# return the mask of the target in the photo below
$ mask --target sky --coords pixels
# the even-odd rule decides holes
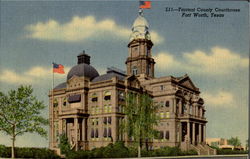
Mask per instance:
[[[168,76],[182,76],[187,73],[194,83],[201,90],[201,96],[205,101],[207,124],[207,138],[228,138],[238,136],[244,146],[248,136],[249,74],[249,6],[247,1],[223,1],[173,0],[161,1],[153,0],[151,9],[144,10],[144,16],[149,24],[149,29],[154,45],[152,51],[156,63],[155,69],[157,77]],[[10,89],[15,89],[22,84],[30,84],[34,89],[34,94],[48,106],[48,93],[52,86],[52,75],[51,70],[52,62],[63,64],[66,72],[77,63],[76,56],[84,50],[91,56],[91,65],[97,69],[100,74],[104,74],[107,67],[113,66],[125,70],[125,62],[128,55],[128,44],[132,25],[138,14],[138,1],[134,0],[126,1],[100,1],[0,1],[0,91],[7,93]],[[16,146],[48,147],[48,140],[34,134],[26,134],[17,138]],[[166,12],[166,8],[194,8],[213,9],[212,13],[224,14],[224,17],[211,17],[209,12],[199,12],[207,13],[208,17],[194,17],[192,12],[184,12],[180,11]],[[10,137],[0,132],[0,144],[11,145]],[[56,84],[66,81],[67,73],[62,75],[56,74],[55,79]],[[215,8],[239,9],[239,12],[214,12]],[[41,113],[48,119],[48,108]],[[183,13],[191,13],[191,17],[182,17]]]

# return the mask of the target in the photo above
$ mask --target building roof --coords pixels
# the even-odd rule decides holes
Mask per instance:
[[[135,20],[132,27],[132,32],[130,36],[130,42],[137,39],[144,39],[151,40],[151,38],[148,30],[149,26],[148,22],[147,21],[144,17],[142,11],[140,11],[138,16]]]
[[[66,82],[62,82],[64,83],[61,83],[55,87],[53,88],[56,89],[61,89],[66,88]]]
[[[90,65],[89,65],[85,63],[82,63],[77,65],[72,68],[71,69],[68,74],[67,76],[67,80],[68,80],[74,76],[74,75],[80,77],[84,76],[85,77],[90,77],[88,78],[92,79],[96,77],[100,75],[99,74],[95,68]]]
[[[116,69],[112,68],[108,68],[108,70],[106,74],[99,76],[93,79],[92,82],[96,82],[108,80],[113,79],[111,78],[116,77],[120,80],[124,80],[126,76],[123,72],[119,71]]]

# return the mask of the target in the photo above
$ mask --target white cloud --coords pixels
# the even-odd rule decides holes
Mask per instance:
[[[227,107],[229,106],[233,106],[234,96],[229,92],[224,91],[220,91],[216,93],[202,93],[205,101],[206,101],[207,105],[212,106],[223,106]]]
[[[106,19],[99,21],[96,20],[94,16],[88,16],[84,17],[74,16],[71,21],[67,22],[68,23],[61,24],[55,20],[50,20],[46,22],[38,22],[37,24],[33,24],[26,26],[26,28],[30,33],[27,37],[42,40],[50,40],[63,41],[74,42],[88,39],[93,37],[96,38],[100,38],[100,36],[104,35],[117,36],[123,38],[129,39],[129,36],[131,32],[131,29],[122,26],[117,24],[114,20],[110,19]],[[151,32],[152,40],[155,43],[159,43],[163,41],[164,39],[157,32],[153,31]]]
[[[195,51],[190,53],[184,53],[182,58],[178,59],[178,60],[174,58],[175,57],[170,54],[165,52],[161,52],[159,53],[155,56],[156,64],[157,67],[162,70],[170,68],[178,69],[182,69],[183,71],[201,74],[220,75],[224,75],[232,72],[240,68],[248,68],[249,64],[249,58],[242,57],[237,53],[233,52],[230,50],[225,48],[217,47],[213,47],[212,49],[211,47],[211,52],[206,52],[198,50]]]
[[[21,83],[25,84],[33,82],[33,79],[27,76],[25,76],[18,74],[15,72],[11,70],[5,70],[1,72],[0,81],[13,84],[14,83],[19,84],[23,84]]]
[[[241,57],[238,53],[233,52],[230,50],[225,48],[217,47],[213,47],[210,53],[208,53],[198,50],[191,53],[184,53],[184,57],[187,62],[189,69],[194,69],[192,70],[202,72],[209,73],[222,74],[229,73],[236,68],[247,68],[249,64],[249,60],[250,59]]]
[[[52,68],[37,66],[31,68],[25,72],[16,72],[12,70],[6,69],[2,71],[1,72],[0,81],[7,83],[14,84],[28,84],[41,82],[42,80],[47,79],[51,80],[52,76]],[[55,77],[55,79],[65,78],[65,76],[69,70],[69,66],[64,68],[65,74],[57,74],[53,77]]]
[[[176,67],[178,67],[179,63],[180,62],[176,61],[172,55],[166,52],[161,52],[159,53],[155,56],[153,57],[155,60],[157,64],[156,66],[160,69],[162,70],[171,68]]]

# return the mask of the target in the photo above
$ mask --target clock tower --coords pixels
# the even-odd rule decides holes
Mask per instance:
[[[150,34],[148,30],[149,26],[147,20],[144,18],[142,9],[141,11],[140,9],[138,16],[134,22],[132,28],[132,32],[130,36],[130,41],[128,45],[128,57],[126,61],[127,69],[127,74],[130,75],[134,75],[138,76],[143,74],[145,77],[150,78],[154,78],[154,66],[155,62],[153,58],[152,57],[152,53],[151,51],[153,44],[151,40]]]

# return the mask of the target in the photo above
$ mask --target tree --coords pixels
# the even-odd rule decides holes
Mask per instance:
[[[126,102],[125,111],[126,119],[124,128],[127,133],[128,137],[133,138],[133,139],[137,146],[138,150],[138,157],[141,157],[141,150],[143,143],[145,143],[157,135],[157,131],[154,129],[154,125],[157,125],[157,118],[156,113],[157,107],[153,104],[153,100],[152,99],[149,95],[145,93],[141,94],[128,93],[126,97]]]
[[[241,146],[241,143],[239,138],[237,137],[230,137],[232,138],[228,139],[228,144],[234,146],[234,148],[238,146]]]
[[[15,156],[14,147],[15,149],[15,143],[16,137],[28,132],[32,133],[35,132],[44,137],[47,137],[47,133],[43,126],[48,125],[48,120],[44,118],[41,116],[41,112],[45,107],[45,106],[42,101],[37,100],[35,96],[32,95],[33,91],[32,87],[30,86],[25,86],[21,85],[17,90],[11,90],[6,94],[0,92],[0,131],[2,131],[7,135],[11,136],[12,143],[11,154],[12,158],[16,157]]]

